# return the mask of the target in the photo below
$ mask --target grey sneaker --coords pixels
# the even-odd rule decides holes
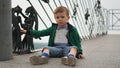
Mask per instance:
[[[75,66],[76,62],[76,58],[74,57],[62,57],[61,59],[61,63],[67,65],[71,66]]]
[[[32,64],[35,65],[39,65],[48,63],[48,58],[46,57],[35,56],[31,56],[33,57],[29,57],[31,58],[29,59]]]

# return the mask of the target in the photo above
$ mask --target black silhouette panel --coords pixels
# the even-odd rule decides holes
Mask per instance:
[[[33,30],[38,30],[38,19],[37,14],[33,7],[31,7],[31,6],[26,9],[25,12],[27,14],[23,14],[22,9],[19,5],[14,8],[12,8],[12,17],[13,31],[13,47],[14,53],[20,53],[18,54],[25,53],[31,53],[31,50],[35,50],[34,49],[33,37],[30,36],[26,34],[23,39],[24,40],[21,40],[21,36],[22,34],[20,32],[21,29],[32,30],[35,29]],[[23,24],[20,16],[20,13],[22,15],[24,19],[24,23]],[[34,25],[36,26],[33,26]],[[21,25],[21,28],[20,27]]]
[[[21,25],[22,25],[21,17],[19,15],[19,11],[21,11],[21,9],[19,9],[16,7],[14,8],[12,8],[12,26],[13,24],[12,29],[12,33],[13,37],[12,35],[13,43],[13,52],[18,53],[19,53],[23,50],[23,46],[21,40],[21,36],[20,29],[21,31],[20,26]],[[20,25],[19,26],[19,24],[20,24]]]

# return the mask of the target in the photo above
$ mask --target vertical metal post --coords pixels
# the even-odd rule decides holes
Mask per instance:
[[[112,9],[112,25],[111,23],[112,27],[112,31],[113,29],[113,25],[114,27],[113,22],[113,16],[114,14]]]
[[[8,60],[12,58],[12,27],[11,29],[12,20],[11,5],[11,0],[0,0],[0,61]]]

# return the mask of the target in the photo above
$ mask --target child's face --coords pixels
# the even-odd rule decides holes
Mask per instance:
[[[66,12],[61,12],[63,13],[56,13],[54,16],[56,21],[59,27],[60,26],[66,26],[68,21],[70,17],[70,16],[67,15]]]

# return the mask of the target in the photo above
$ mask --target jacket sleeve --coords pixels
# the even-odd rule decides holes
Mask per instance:
[[[51,31],[51,28],[53,27],[49,27],[49,28],[41,30],[37,31],[39,30],[30,30],[26,33],[33,37],[37,38],[50,35]]]
[[[77,45],[78,51],[77,55],[78,54],[83,54],[82,50],[83,52],[81,45],[81,39],[76,28],[74,28],[74,32],[73,37],[74,35],[74,39],[75,43],[74,41],[75,45],[76,47]]]

